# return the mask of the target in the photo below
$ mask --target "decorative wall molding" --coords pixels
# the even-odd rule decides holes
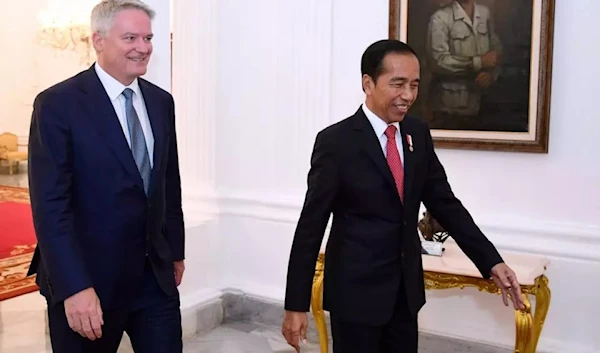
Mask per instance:
[[[210,188],[215,187],[217,177],[219,187],[263,185],[278,185],[284,188],[302,181],[302,173],[310,159],[310,146],[302,141],[313,140],[316,132],[328,125],[331,116],[332,32],[333,0],[310,0],[294,2],[199,1],[184,0],[174,3],[173,40],[173,91],[176,101],[182,179],[189,184]],[[287,160],[304,162],[285,165]],[[257,159],[261,164],[261,168],[254,168]]]
[[[172,63],[172,92],[175,100],[176,120],[180,166],[183,183],[201,184],[208,186],[213,185],[214,181],[216,152],[215,147],[215,129],[217,110],[216,94],[217,80],[217,50],[218,36],[217,32],[218,4],[217,0],[202,1],[187,0],[173,2],[173,15],[177,20],[173,22]]]
[[[190,293],[182,293],[180,297],[180,307],[181,311],[191,310],[198,307],[214,301],[222,297],[223,291],[219,289],[213,288],[202,288]]]
[[[591,261],[600,261],[600,227],[595,225],[538,220],[513,216],[496,217],[476,217],[477,224],[499,249]],[[185,190],[187,202],[190,208],[200,209],[205,205],[212,205],[212,211],[220,215],[225,215],[249,218],[265,221],[295,225],[300,214],[304,195],[290,195],[260,192],[261,193],[233,192],[219,195],[214,193],[210,194],[197,190]]]

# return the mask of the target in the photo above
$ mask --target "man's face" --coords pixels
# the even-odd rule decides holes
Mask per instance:
[[[151,26],[151,21],[148,15],[144,11],[136,9],[129,9],[118,12],[114,17],[113,25],[105,37],[97,33],[94,33],[94,45],[97,51],[99,64],[100,63],[103,69],[125,85],[129,84],[136,78],[145,74],[147,70],[147,66],[152,52],[152,45],[151,40],[153,36]]]
[[[420,66],[417,58],[411,54],[400,54],[392,53],[385,56],[383,62],[383,71],[375,83],[372,78],[366,75],[363,76],[363,86],[367,96],[367,106],[378,116],[388,123],[397,122],[401,122],[411,106],[417,98],[420,76]]]

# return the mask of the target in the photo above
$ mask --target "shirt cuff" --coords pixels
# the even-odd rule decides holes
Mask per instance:
[[[481,70],[482,66],[482,61],[481,56],[476,56],[474,57],[473,58],[473,65],[474,71],[478,72]]]

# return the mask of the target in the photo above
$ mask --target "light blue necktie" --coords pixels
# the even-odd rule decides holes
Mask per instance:
[[[125,108],[126,106],[126,116],[130,137],[132,153],[144,184],[144,188],[146,195],[148,195],[151,170],[150,161],[145,138],[138,116],[134,107],[132,98],[133,92],[130,88],[126,88],[123,92],[123,94],[126,99]]]

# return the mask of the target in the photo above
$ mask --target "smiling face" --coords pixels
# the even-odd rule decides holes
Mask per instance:
[[[397,122],[401,122],[411,106],[417,98],[420,78],[420,67],[418,59],[412,53],[390,53],[385,56],[383,60],[383,69],[379,77],[375,80],[368,75],[363,75],[363,87],[366,94],[366,103],[368,108],[387,123]]]
[[[129,85],[134,79],[145,74],[147,70],[147,66],[152,52],[152,35],[151,20],[147,13],[142,10],[136,9],[126,9],[115,14],[110,30],[105,35],[98,33],[93,33],[93,41],[97,54],[98,62],[103,69],[117,80],[125,85]]]

